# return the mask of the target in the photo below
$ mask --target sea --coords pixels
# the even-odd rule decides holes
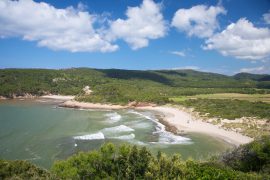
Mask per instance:
[[[203,160],[226,151],[233,147],[229,144],[219,139],[203,134],[191,133],[183,135],[177,135],[167,131],[164,125],[159,122],[157,116],[157,112],[130,109],[120,110],[93,110],[61,108],[57,105],[62,102],[58,100],[42,99],[18,99],[14,100],[0,100],[0,159],[17,160],[26,160],[44,168],[49,169],[55,160],[63,160],[74,154],[83,151],[85,152],[99,149],[103,144],[111,142],[118,146],[122,144],[127,144],[141,146],[146,146],[151,152],[155,154],[160,150],[170,156],[174,154],[180,154],[183,159],[193,158],[191,159]]]

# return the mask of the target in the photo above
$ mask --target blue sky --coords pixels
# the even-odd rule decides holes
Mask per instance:
[[[23,0],[16,1],[0,0],[0,68],[61,68],[80,67],[103,68],[136,69],[195,69],[201,71],[208,71],[231,75],[239,72],[262,73],[270,73],[270,0],[230,0],[216,1],[168,0],[158,1],[146,0],[142,1],[134,0],[93,0],[89,1],[83,0],[45,0],[41,1]]]

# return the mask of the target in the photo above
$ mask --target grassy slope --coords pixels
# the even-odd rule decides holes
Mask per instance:
[[[179,102],[184,101],[188,99],[231,99],[244,100],[252,102],[256,102],[259,101],[263,102],[270,103],[270,94],[249,94],[231,93],[217,93],[215,94],[202,94],[191,96],[182,96],[170,98],[170,100],[174,101],[175,102]]]
[[[270,119],[270,105],[266,103],[260,102],[252,102],[240,100],[220,99],[189,99],[182,102],[180,103],[182,104],[189,107],[194,107],[196,111],[201,112],[202,115],[208,113],[207,117],[216,117],[221,118],[232,119],[244,117],[257,117],[263,119],[263,118],[268,119]]]

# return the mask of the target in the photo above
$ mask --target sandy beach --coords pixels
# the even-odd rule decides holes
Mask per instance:
[[[41,96],[40,98],[51,99],[61,100],[65,100],[66,101],[71,100],[75,98],[75,96],[71,96],[57,95],[43,95],[45,96]]]
[[[108,104],[92,103],[84,102],[80,102],[73,100],[69,100],[59,105],[61,107],[75,108],[90,109],[124,109],[130,107],[128,106],[114,105]]]
[[[104,104],[94,103],[78,102],[74,100],[69,100],[59,105],[62,107],[76,108],[91,109],[119,109],[134,108],[140,110],[145,110],[156,111],[164,115],[163,120],[166,124],[176,128],[177,131],[183,133],[190,133],[188,132],[200,133],[210,135],[214,137],[219,138],[229,143],[237,146],[241,144],[245,144],[250,142],[254,139],[232,131],[228,131],[217,126],[203,121],[202,120],[193,118],[192,115],[182,110],[173,107],[161,106],[154,106],[156,107],[150,106],[138,107],[126,106],[116,105]]]
[[[0,100],[6,100],[7,98],[3,96],[0,96]]]
[[[228,131],[217,126],[206,122],[201,121],[200,119],[196,119],[196,120],[188,113],[182,110],[176,108],[170,107],[160,106],[158,107],[143,107],[137,108],[135,109],[148,110],[161,112],[164,116],[164,121],[165,121],[172,126],[174,126],[178,131],[183,132],[193,132],[207,134],[221,139],[229,143],[237,146],[241,144],[245,144],[250,142],[254,139],[235,132],[233,131]]]

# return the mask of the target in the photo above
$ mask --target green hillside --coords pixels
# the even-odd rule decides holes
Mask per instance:
[[[139,101],[160,103],[164,103],[168,102],[170,97],[184,95],[193,95],[200,94],[233,92],[238,93],[270,93],[268,85],[262,88],[262,83],[266,84],[270,81],[262,81],[256,77],[259,75],[250,75],[239,79],[239,75],[233,76],[227,76],[219,74],[194,71],[192,70],[170,70],[148,71],[125,70],[113,69],[103,69],[75,68],[73,69],[52,70],[46,69],[8,69],[0,70],[0,95],[6,97],[21,96],[27,93],[34,95],[53,94],[77,95],[79,100],[109,103],[125,104],[131,101]],[[85,96],[82,90],[84,86],[89,86],[93,92],[91,96]]]
[[[109,103],[125,104],[131,101],[139,101],[160,103],[164,103],[168,102],[170,97],[185,95],[207,94],[214,93],[233,93],[264,94],[270,92],[268,84],[270,83],[268,76],[254,75],[249,74],[244,76],[240,74],[233,76],[227,76],[219,74],[195,71],[193,70],[167,70],[147,71],[107,69],[72,68],[74,69],[49,70],[51,69],[6,69],[0,70],[0,95],[7,97],[19,96],[28,93],[35,95],[51,94],[77,95],[79,100]],[[90,96],[85,96],[82,90],[84,86],[89,86],[93,92]]]

